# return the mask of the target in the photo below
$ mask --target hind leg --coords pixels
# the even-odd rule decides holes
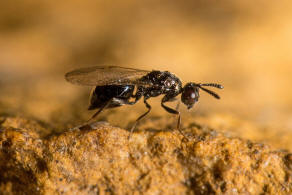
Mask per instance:
[[[102,111],[110,106],[114,105],[114,107],[116,107],[124,105],[132,105],[136,103],[136,101],[131,102],[127,99],[111,98],[111,99],[103,104],[99,109],[87,122],[89,122],[98,116]]]
[[[96,113],[91,116],[91,118],[85,123],[88,123],[98,116],[101,112],[109,106],[113,100],[113,98],[103,104]]]

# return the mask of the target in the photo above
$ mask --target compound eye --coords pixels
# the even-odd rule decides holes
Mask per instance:
[[[181,97],[181,101],[188,107],[188,109],[192,108],[192,107],[198,100],[199,96],[198,89],[195,87],[193,87],[189,86],[191,87],[186,86],[183,90]]]

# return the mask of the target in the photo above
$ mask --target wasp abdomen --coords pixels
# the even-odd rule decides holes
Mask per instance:
[[[129,100],[132,96],[134,92],[134,85],[107,85],[105,86],[96,86],[90,97],[90,104],[88,110],[92,110],[103,106],[105,102],[107,102],[112,99],[114,99],[113,100],[110,105],[106,106],[109,108],[121,106],[123,105],[122,102],[124,101],[116,101],[119,100]]]

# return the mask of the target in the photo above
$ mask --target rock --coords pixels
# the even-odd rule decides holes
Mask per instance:
[[[220,194],[287,194],[292,192],[291,178],[292,168],[292,154],[285,151],[276,151],[268,146],[237,138],[228,137],[221,133],[211,129],[206,126],[203,127],[194,123],[184,129],[184,134],[188,137],[188,141],[177,131],[137,131],[128,139],[129,131],[103,123],[96,123],[80,129],[76,128],[59,134],[49,134],[44,132],[46,128],[34,121],[17,118],[3,118],[0,133],[0,191],[4,194],[84,194]]]

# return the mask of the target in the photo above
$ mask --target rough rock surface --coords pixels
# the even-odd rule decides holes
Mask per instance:
[[[203,127],[195,123],[190,123],[184,130],[187,140],[176,131],[136,131],[129,140],[129,131],[100,122],[78,129],[69,130],[63,133],[49,135],[45,133],[46,129],[36,122],[17,118],[1,118],[0,135],[0,191],[4,194],[70,194],[74,193],[95,194],[220,194],[287,194],[292,193],[291,175],[292,171],[292,154],[284,151],[276,151],[268,146],[237,138],[230,137],[207,127]]]

